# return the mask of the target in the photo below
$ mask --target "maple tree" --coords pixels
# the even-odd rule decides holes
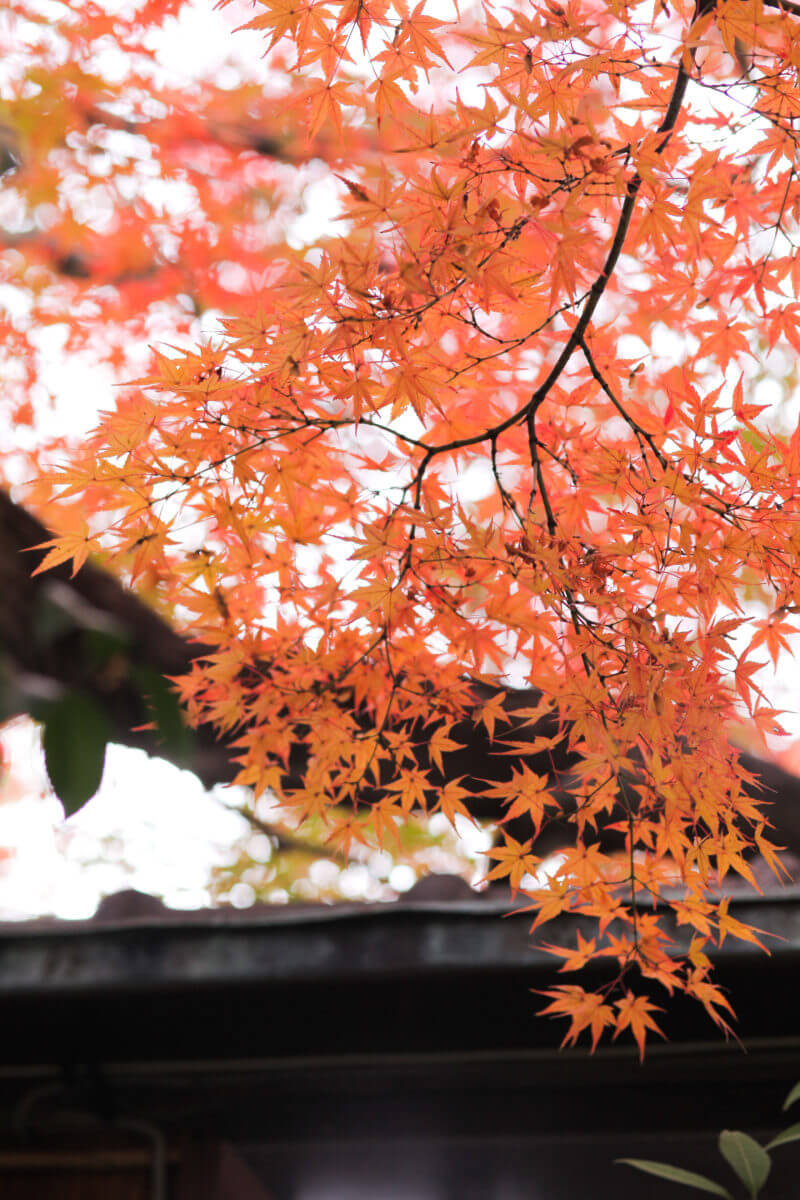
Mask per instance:
[[[766,354],[800,350],[797,145],[800,108],[800,7],[789,0],[578,0],[454,5],[383,0],[268,0],[229,6],[253,60],[174,85],[159,64],[159,33],[193,13],[178,0],[152,0],[119,12],[85,1],[46,14],[31,0],[8,7],[16,46],[5,85],[2,280],[26,296],[25,311],[2,320],[8,411],[16,424],[37,423],[47,377],[43,327],[63,328],[67,349],[128,381],[95,431],[67,451],[41,437],[10,441],[6,478],[35,477],[24,493],[60,530],[44,565],[101,557],[205,648],[177,688],[191,719],[236,740],[243,782],[275,792],[297,819],[322,821],[337,854],[361,843],[386,845],[411,811],[474,814],[481,795],[505,813],[489,879],[507,879],[530,903],[534,928],[567,912],[596,920],[597,933],[558,953],[567,972],[599,959],[616,966],[609,987],[553,986],[545,1011],[569,1018],[568,1038],[656,1030],[650,984],[689,993],[727,1030],[728,1000],[710,979],[709,947],[727,937],[761,937],[732,917],[718,887],[730,870],[753,880],[747,854],[754,848],[778,868],[767,817],[722,729],[745,716],[759,737],[780,729],[759,681],[762,659],[785,655],[800,612],[800,431],[768,420],[754,395]],[[454,769],[468,715],[512,764],[500,781],[467,780]],[[304,186],[324,177],[339,231],[309,238],[297,233]],[[536,840],[567,814],[572,834],[551,862]],[[196,316],[219,313],[217,332],[198,343]],[[511,726],[501,683],[521,685]],[[686,954],[671,941],[675,924],[692,932]]]

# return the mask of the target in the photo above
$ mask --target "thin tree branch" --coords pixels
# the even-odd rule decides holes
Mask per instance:
[[[286,833],[258,817],[247,805],[223,805],[228,811],[235,812],[247,821],[254,830],[267,836],[274,845],[277,852],[297,852],[306,854],[312,857],[325,857],[345,867],[349,860],[343,852],[327,845],[305,840]]]

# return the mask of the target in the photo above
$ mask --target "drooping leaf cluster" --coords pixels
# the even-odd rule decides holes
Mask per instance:
[[[81,513],[49,555],[52,563],[98,551],[213,651],[178,686],[191,716],[238,738],[244,783],[275,791],[300,819],[324,820],[337,853],[361,842],[390,843],[398,823],[418,808],[454,817],[470,807],[462,778],[434,788],[416,749],[427,738],[429,764],[445,771],[455,726],[467,713],[520,762],[508,782],[487,784],[513,821],[529,817],[531,838],[501,837],[491,873],[528,897],[536,926],[567,913],[594,918],[598,934],[560,953],[566,972],[596,961],[614,964],[614,988],[553,987],[548,1011],[569,1018],[567,1038],[630,1030],[640,1044],[654,1024],[650,984],[695,996],[724,1030],[727,1000],[710,980],[709,948],[729,936],[755,940],[718,891],[729,871],[753,879],[746,854],[753,846],[774,862],[766,811],[750,797],[724,727],[743,715],[764,735],[778,728],[757,676],[765,653],[777,663],[796,627],[800,601],[800,431],[771,421],[755,391],[764,358],[800,347],[797,145],[800,110],[800,15],[792,3],[581,0],[455,6],[398,0],[262,0],[238,12],[265,53],[260,76],[178,90],[158,83],[158,30],[180,6],[147,4],[126,20],[80,3],[45,30],[27,3],[14,10],[42,30],[37,52],[58,41],[59,72],[37,76],[28,60],[8,105],[10,180],[19,234],[7,237],[0,271],[32,298],[25,320],[7,322],[6,353],[36,366],[38,324],[64,320],[74,347],[125,367],[142,341],[174,322],[148,366],[54,480],[63,503]],[[473,681],[523,683],[542,695],[530,725],[549,713],[570,740],[570,771],[555,780],[524,761],[547,744],[507,745],[501,695],[476,703]],[[325,174],[339,233],[301,238],[295,216],[311,161]],[[543,864],[534,836],[563,815],[567,796],[573,834],[558,859]],[[184,350],[190,308],[220,310],[219,334]],[[109,40],[125,59],[113,83],[101,63]],[[91,229],[80,213],[92,195],[106,216]],[[671,936],[682,925],[692,936],[678,954]],[[625,847],[612,853],[602,836],[612,829]]]

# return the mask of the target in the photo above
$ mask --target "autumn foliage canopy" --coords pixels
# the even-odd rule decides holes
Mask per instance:
[[[61,531],[49,562],[97,556],[212,651],[178,685],[189,714],[238,739],[242,782],[278,792],[298,818],[325,817],[331,845],[390,844],[396,824],[417,808],[454,817],[468,807],[461,778],[433,789],[413,750],[427,726],[431,760],[446,768],[454,726],[469,712],[517,762],[509,782],[491,785],[509,817],[546,830],[571,796],[573,837],[544,871],[536,840],[499,835],[490,879],[510,878],[539,926],[566,912],[592,918],[595,933],[555,952],[567,972],[599,958],[614,966],[614,985],[594,991],[570,982],[550,989],[546,1011],[569,1018],[568,1038],[654,1029],[653,984],[697,998],[724,1029],[727,998],[711,981],[708,951],[727,937],[758,938],[730,915],[719,885],[731,870],[751,879],[750,849],[775,862],[767,812],[743,788],[742,769],[723,732],[734,719],[765,735],[778,728],[758,672],[786,650],[800,613],[800,429],[759,391],[768,357],[775,375],[789,379],[800,344],[800,180],[800,8],[787,0],[462,0],[264,0],[227,6],[231,60],[175,79],[158,55],[205,7],[148,0],[135,8],[16,0],[5,13],[1,283],[26,301],[2,318],[9,439],[6,476]],[[47,441],[47,331],[58,328],[65,350],[122,385],[95,431],[75,445]],[[547,738],[509,745],[500,694],[476,708],[470,680],[530,686],[542,697],[524,716],[532,726],[548,713],[569,736],[576,763],[557,789],[524,758],[548,750]],[[287,784],[287,762],[304,745],[303,777]],[[324,210],[302,219],[304,194],[323,194]],[[611,827],[624,850],[609,851],[598,832]],[[216,331],[201,339],[199,320],[212,314]]]

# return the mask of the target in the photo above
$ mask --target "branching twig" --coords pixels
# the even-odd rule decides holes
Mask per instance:
[[[662,469],[666,470],[669,462],[654,442],[653,437],[638,424],[630,415],[616,396],[599,370],[586,340],[582,337],[580,343],[588,365],[593,376],[620,415],[627,423],[636,437],[642,452],[642,458],[648,468],[648,473],[653,477],[647,462],[645,445],[649,447]]]

